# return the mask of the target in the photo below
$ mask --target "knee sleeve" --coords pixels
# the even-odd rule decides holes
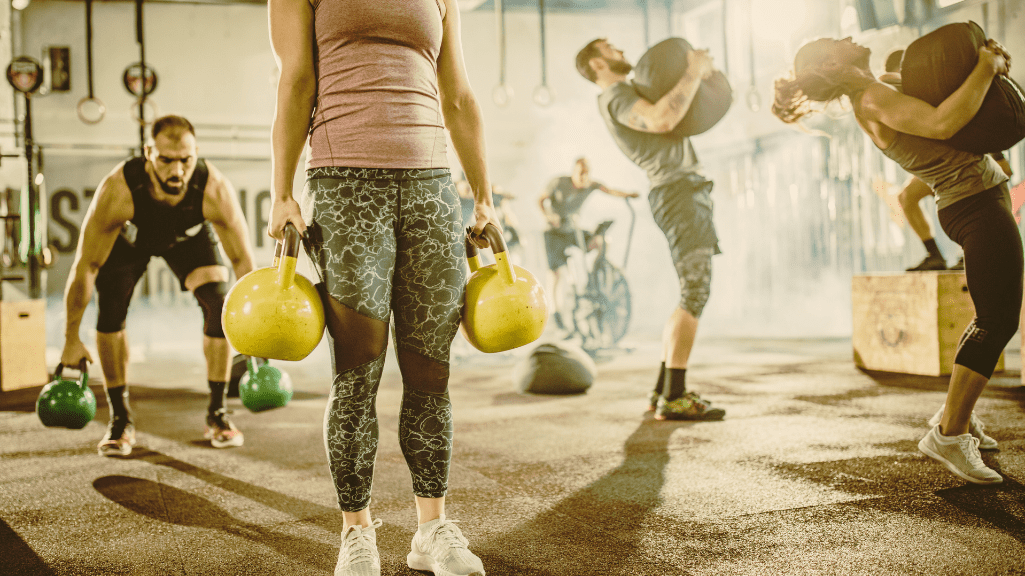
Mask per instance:
[[[711,249],[699,249],[686,254],[676,263],[681,287],[681,296],[680,307],[695,317],[699,319],[710,296],[711,268],[711,261],[712,253]]]
[[[453,425],[451,402],[447,392],[440,394],[428,393],[406,387],[403,394],[399,425],[399,438],[400,446],[411,473],[414,495],[426,498],[440,498],[446,495],[452,449]]]
[[[115,275],[111,277],[97,278],[96,284],[98,311],[96,328],[99,333],[116,333],[125,329],[128,308],[133,295],[135,284],[134,279],[126,275]]]
[[[970,323],[962,335],[955,360],[956,364],[966,367],[990,379],[999,359],[1000,355],[1018,328],[1017,316],[1008,316],[1009,320],[1001,320],[990,322],[981,321],[977,318]]]
[[[204,317],[204,334],[209,337],[220,338],[225,338],[221,318],[222,310],[227,290],[227,282],[209,282],[198,287],[193,291],[203,311]]]

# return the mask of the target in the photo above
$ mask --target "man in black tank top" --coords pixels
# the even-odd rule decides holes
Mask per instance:
[[[194,127],[183,117],[167,116],[155,120],[144,157],[130,159],[118,165],[100,184],[85,219],[65,293],[66,317],[66,339],[61,361],[66,366],[78,366],[81,361],[93,361],[79,336],[80,323],[95,286],[98,295],[97,344],[111,416],[107,432],[97,449],[101,455],[129,455],[135,442],[135,429],[129,408],[126,381],[128,347],[125,332],[125,319],[134,288],[154,256],[162,257],[179,279],[182,290],[191,290],[202,308],[205,319],[203,345],[211,394],[204,436],[216,447],[241,446],[244,437],[228,418],[225,406],[226,384],[229,374],[229,349],[221,324],[221,310],[228,286],[228,273],[218,246],[222,244],[238,279],[253,269],[253,258],[243,214],[233,187],[217,169],[197,156]]]

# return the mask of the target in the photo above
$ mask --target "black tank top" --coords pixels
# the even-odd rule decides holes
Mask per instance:
[[[210,228],[202,213],[204,194],[209,174],[205,161],[199,158],[181,202],[172,207],[158,202],[151,197],[152,182],[145,169],[146,158],[136,157],[127,161],[123,168],[123,175],[132,195],[135,216],[122,228],[121,237],[134,247],[158,255],[200,232],[200,227]]]

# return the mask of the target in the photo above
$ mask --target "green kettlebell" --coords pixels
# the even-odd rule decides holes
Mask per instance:
[[[80,374],[78,380],[62,378],[63,364],[58,364],[53,381],[43,387],[36,404],[36,412],[42,423],[49,427],[64,427],[72,429],[81,429],[94,419],[97,409],[95,395],[87,385],[88,377],[86,362],[83,358],[79,366]]]
[[[239,384],[239,396],[244,406],[254,413],[284,406],[292,399],[293,391],[291,380],[288,374],[275,367],[269,365],[269,360],[250,357],[247,362],[248,370],[241,378]]]

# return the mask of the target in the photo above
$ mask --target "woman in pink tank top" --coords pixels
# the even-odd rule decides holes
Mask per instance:
[[[273,129],[271,236],[281,239],[286,222],[294,224],[304,234],[325,280],[323,291],[335,375],[324,422],[328,459],[344,524],[335,576],[378,576],[381,569],[375,534],[382,521],[371,518],[369,503],[379,433],[374,402],[383,369],[390,321],[395,323],[395,347],[403,384],[398,440],[411,474],[419,526],[406,559],[410,569],[433,571],[437,576],[485,576],[484,568],[455,523],[444,515],[452,442],[452,410],[447,390],[451,344],[459,326],[466,272],[460,204],[447,166],[446,127],[474,195],[472,242],[486,248],[481,232],[486,224],[498,226],[485,159],[482,119],[463,66],[457,0],[269,0],[270,38],[280,72]],[[293,198],[292,179],[307,140],[307,176],[301,204]]]

